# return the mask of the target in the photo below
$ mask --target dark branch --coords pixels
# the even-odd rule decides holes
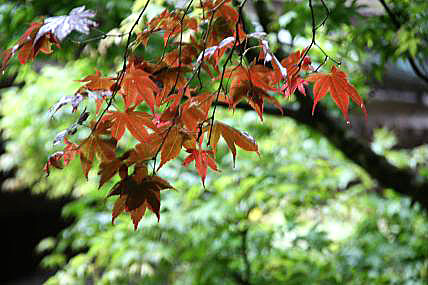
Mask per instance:
[[[417,64],[415,58],[411,56],[409,52],[406,52],[406,57],[410,64],[413,70],[418,77],[428,84],[428,76],[422,72],[422,71]],[[394,13],[386,3],[384,0],[379,0],[379,1],[382,5],[387,13],[387,14],[391,20],[397,31],[401,28],[401,24],[399,20]]]
[[[264,114],[291,118],[300,123],[320,133],[332,144],[341,151],[347,158],[363,168],[371,177],[384,187],[393,189],[400,194],[410,197],[414,201],[419,202],[428,211],[428,196],[426,192],[428,188],[428,182],[415,173],[407,169],[401,169],[393,165],[383,156],[376,154],[367,144],[360,141],[356,136],[351,133],[350,129],[338,126],[335,119],[329,115],[327,111],[321,106],[317,106],[317,111],[312,117],[311,112],[311,107],[312,103],[308,97],[303,97],[300,93],[298,96],[304,99],[299,101],[304,104],[297,110],[290,109],[286,106],[282,106],[284,113],[283,115],[275,106],[264,105]],[[251,105],[241,103],[235,108],[247,111],[252,110]],[[228,107],[227,104],[219,103],[220,106]]]
[[[13,75],[9,77],[5,77],[0,80],[0,89],[3,89],[13,87],[18,87],[20,88],[24,86],[25,84],[25,82],[15,82],[17,75],[18,74],[13,74]]]
[[[248,245],[247,239],[248,235],[248,229],[246,229],[240,232],[241,236],[241,254],[243,259],[245,271],[244,273],[246,284],[251,284],[250,280],[251,278],[251,265],[248,256],[248,249],[247,245]]]
[[[384,187],[393,189],[398,193],[411,198],[412,200],[420,203],[428,211],[428,196],[425,192],[428,188],[428,181],[425,181],[422,177],[408,169],[401,169],[393,165],[383,156],[376,154],[367,144],[360,141],[349,129],[337,124],[337,120],[330,115],[326,109],[321,106],[318,107],[316,114],[311,115],[312,101],[309,96],[304,97],[301,93],[296,92],[296,97],[301,106],[297,109],[291,109],[283,105],[284,114],[273,106],[265,105],[263,113],[276,116],[286,116],[291,118],[298,122],[307,126],[323,135],[349,159],[364,169],[375,180]],[[268,28],[271,26],[272,18],[272,13],[267,7],[265,1],[255,2],[259,20],[266,32],[270,32]],[[251,106],[242,103],[236,107],[245,111],[252,110]],[[280,50],[276,55],[279,58],[284,57],[284,51]]]

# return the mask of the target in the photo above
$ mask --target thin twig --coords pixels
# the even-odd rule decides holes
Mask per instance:
[[[96,122],[92,130],[91,134],[95,131],[99,123],[104,115],[111,106],[116,95],[119,90],[120,90],[123,79],[124,78],[127,65],[127,61],[129,54],[129,47],[131,43],[131,36],[133,31],[143,15],[150,2],[150,0],[148,0],[131,28],[128,33],[127,44],[126,42],[125,51],[123,57],[123,65],[118,77],[117,77],[116,81],[112,95],[109,100],[106,107],[102,112],[100,116]]]
[[[236,34],[234,44],[225,62],[224,61],[220,82],[219,87],[217,91],[216,97],[213,110],[211,117],[211,122],[210,127],[209,136],[207,144],[208,146],[210,145],[213,126],[214,124],[215,114],[220,93],[220,92],[223,87],[223,82],[227,64],[231,59],[234,51],[238,45],[239,39],[239,24],[241,20],[242,22],[242,11],[243,7],[247,1],[247,0],[242,1],[242,2],[238,8],[239,15],[235,28]]]
[[[426,83],[428,83],[428,75],[424,74],[418,66],[415,60],[407,50],[406,55],[406,57],[416,75]],[[386,11],[392,22],[398,31],[401,27],[401,23],[393,12],[389,7],[384,0],[379,0],[379,1],[382,5]]]
[[[190,8],[193,2],[193,0],[191,0],[183,13],[183,15],[180,21],[180,35],[179,48],[178,59],[179,63],[178,66],[178,70],[175,82],[168,95],[172,93],[174,89],[176,89],[181,71],[182,59],[181,60],[182,55],[182,51],[183,29],[183,25],[184,19]],[[156,163],[157,157],[159,154],[169,134],[169,133],[174,125],[175,124],[171,124],[171,125],[168,129],[166,134],[162,141],[153,158],[153,175],[155,174],[156,170]],[[178,108],[174,118],[173,120],[175,120],[179,115],[179,108]],[[186,84],[184,88],[183,93],[185,92],[188,85]],[[174,29],[175,31],[175,26]]]

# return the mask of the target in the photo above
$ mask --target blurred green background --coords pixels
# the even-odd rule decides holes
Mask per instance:
[[[162,191],[161,219],[159,224],[153,214],[146,214],[136,232],[128,216],[122,214],[112,226],[111,221],[112,200],[105,197],[113,182],[98,191],[96,171],[90,172],[89,181],[85,180],[78,161],[74,161],[62,171],[53,171],[46,179],[42,169],[48,155],[61,148],[52,146],[53,137],[79,117],[66,107],[50,119],[46,111],[64,95],[72,95],[80,85],[78,80],[98,69],[110,75],[120,65],[123,42],[110,38],[85,44],[77,44],[90,36],[74,34],[53,57],[42,57],[31,65],[21,66],[13,62],[3,78],[13,78],[11,86],[1,89],[0,125],[4,151],[0,158],[0,167],[4,172],[3,191],[11,192],[26,188],[52,199],[66,196],[69,202],[62,209],[62,216],[70,223],[56,235],[45,236],[34,250],[43,257],[40,266],[49,270],[48,284],[428,284],[428,219],[421,207],[390,189],[383,188],[361,168],[348,160],[320,134],[291,119],[266,116],[262,125],[255,112],[220,110],[216,118],[248,132],[258,141],[261,155],[239,151],[235,168],[225,144],[221,145],[217,154],[220,173],[209,172],[204,190],[194,167],[182,168],[183,157],[163,167],[159,175],[172,183],[177,191]],[[406,68],[405,61],[408,55],[427,60],[428,51],[426,40],[428,5],[425,1],[386,1],[407,23],[397,32],[379,5],[364,6],[368,1],[326,1],[332,13],[326,25],[317,35],[319,43],[329,55],[342,61],[343,67],[368,102],[369,122],[371,117],[369,91],[381,89],[375,82],[383,78],[393,63],[396,68]],[[145,1],[94,1],[8,1],[0,5],[0,41],[3,48],[9,48],[37,15],[61,15],[82,4],[96,11],[101,31],[126,31]],[[270,24],[272,29],[269,38],[272,47],[288,52],[305,46],[311,35],[310,12],[305,1],[266,1],[279,12]],[[383,155],[397,167],[411,169],[428,179],[428,146],[422,142],[403,149],[399,146],[405,142],[380,122],[367,142],[377,153]],[[160,57],[162,39],[154,37],[145,52],[149,58]],[[149,17],[161,11],[162,6],[172,7],[174,1],[154,1],[148,11]],[[253,5],[248,3],[246,20],[255,30],[259,27]],[[325,55],[315,48],[311,54],[315,63],[321,63]],[[340,116],[330,100],[323,105],[334,115]],[[317,11],[323,16],[321,2],[314,1]],[[78,133],[73,139],[85,138],[84,134]],[[354,114],[354,121],[362,120],[358,114]],[[298,104],[292,98],[287,104]]]

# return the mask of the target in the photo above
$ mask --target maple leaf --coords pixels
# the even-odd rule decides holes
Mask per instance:
[[[161,23],[161,28],[165,30],[164,33],[164,46],[168,45],[168,40],[171,38],[175,37],[180,34],[182,34],[185,29],[189,28],[193,30],[197,30],[197,22],[195,18],[190,17],[186,16],[183,18],[181,18],[182,16],[173,12],[173,13],[170,14],[171,18],[165,18],[162,24]]]
[[[131,161],[139,162],[143,161],[147,161],[153,159],[161,143],[162,142],[160,137],[159,137],[155,134],[151,134],[148,139],[148,143],[141,143],[136,145],[135,147],[135,151],[131,153],[130,158]]]
[[[99,187],[97,188],[100,188],[109,180],[116,174],[123,165],[122,161],[118,159],[114,159],[114,160],[102,162],[99,167],[99,171],[98,174],[100,177]]]
[[[64,158],[64,166],[66,166],[70,163],[69,162],[75,158],[75,155],[79,154],[80,152],[78,148],[78,145],[71,142],[66,138],[64,138],[64,144],[65,144],[63,160]]]
[[[18,51],[18,58],[21,64],[25,64],[26,62],[35,58],[40,51],[46,54],[52,53],[51,45],[54,44],[59,48],[59,43],[57,39],[53,35],[49,33],[45,35],[36,42],[35,39],[36,35],[42,26],[44,22],[33,22],[23,35],[20,38],[17,45],[15,45],[12,49],[13,54]]]
[[[285,97],[288,97],[292,95],[297,90],[305,96],[306,96],[306,91],[304,86],[309,84],[308,83],[307,80],[304,79],[299,76],[295,76],[297,77],[293,77],[284,84],[280,89],[280,91],[284,93]]]
[[[107,161],[111,161],[116,159],[115,151],[117,142],[115,140],[111,140],[105,139],[101,137],[99,131],[95,131],[79,145],[81,165],[83,171],[86,178],[88,178],[88,173],[92,166],[96,154],[102,162]]]
[[[267,93],[266,91],[276,91],[277,89],[272,87],[275,81],[275,78],[272,70],[262,65],[252,65],[249,69],[241,66],[230,68],[225,73],[225,78],[233,78],[230,87],[230,92],[229,105],[234,108],[242,99],[247,99],[250,105],[258,114],[261,120],[263,121],[263,111],[264,101],[266,100],[270,102],[282,112],[282,108],[277,99]]]
[[[152,113],[154,112],[156,101],[154,93],[158,93],[160,88],[154,83],[150,77],[150,74],[141,69],[135,67],[135,63],[131,61],[127,68],[125,75],[122,82],[122,92],[124,99],[126,108],[130,108],[130,106],[134,104],[135,106],[139,105],[144,100],[149,106]]]
[[[178,68],[187,65],[191,65],[193,60],[197,56],[198,52],[197,48],[192,44],[186,43],[182,43],[181,46],[181,52],[179,47],[177,47],[173,50],[172,51],[167,53],[163,59],[163,62],[167,64],[170,68]]]
[[[270,102],[282,112],[282,108],[277,99],[266,92],[266,90],[274,91],[276,89],[267,84],[274,78],[268,76],[273,74],[266,73],[264,81],[262,78],[263,73],[258,70],[268,69],[262,65],[257,68],[252,68],[248,69],[241,67],[237,68],[238,73],[231,70],[225,76],[233,78],[230,87],[229,105],[234,109],[238,103],[244,99],[247,99],[250,105],[257,113],[263,122],[263,111],[264,101],[266,100]]]
[[[209,167],[215,171],[218,171],[217,166],[215,160],[210,156],[213,155],[213,151],[211,150],[189,149],[185,150],[189,153],[190,153],[186,158],[183,163],[183,166],[187,167],[192,161],[195,161],[195,166],[198,172],[198,174],[201,178],[204,188],[205,186],[205,181],[208,167]]]
[[[95,74],[86,76],[86,77],[81,80],[78,81],[83,82],[87,82],[83,87],[90,90],[111,90],[112,87],[114,83],[115,83],[114,78],[108,77],[101,77],[101,74],[99,70],[98,71],[97,69]]]
[[[159,166],[157,170],[158,170],[167,162],[177,157],[179,154],[181,150],[184,139],[184,134],[183,132],[179,130],[178,126],[173,126],[168,129],[164,138],[164,141],[162,145],[161,154],[161,161]]]
[[[210,46],[215,46],[224,39],[230,36],[236,36],[237,32],[239,35],[239,42],[243,42],[246,36],[243,28],[241,23],[238,24],[238,31],[236,31],[236,24],[239,19],[239,15],[238,11],[229,5],[230,0],[225,1],[223,0],[218,1],[205,1],[201,4],[206,12],[209,19],[214,12],[214,20],[212,24],[212,30],[209,34],[208,42]]]
[[[200,123],[207,119],[208,115],[209,105],[208,107],[204,103],[202,96],[195,96],[197,97],[192,97],[188,99],[185,103],[181,105],[181,116],[180,118],[189,131],[194,132],[196,131]],[[208,97],[209,102],[206,102],[210,104],[214,98],[208,94],[208,95],[212,97]]]
[[[61,169],[64,167],[61,161],[64,155],[64,152],[62,151],[58,151],[48,157],[48,162],[45,164],[44,169],[46,173],[48,177],[50,173],[50,167],[55,167],[53,168]]]
[[[141,142],[145,142],[149,134],[144,126],[148,127],[152,129],[156,129],[156,128],[152,121],[152,117],[149,113],[134,111],[131,109],[125,112],[115,111],[110,111],[103,117],[102,121],[111,121],[111,133],[112,137],[119,141],[122,137],[124,135],[125,129],[128,129],[132,136]]]
[[[121,178],[124,179],[128,176],[128,167],[136,162],[130,159],[133,152],[132,150],[126,152],[121,156],[112,160],[108,161],[103,161],[100,163],[98,175],[100,176],[99,189],[118,172]]]
[[[303,56],[305,55],[307,48],[306,48],[301,51],[299,50],[291,54],[287,57],[281,60],[281,64],[284,65],[287,70],[288,76],[291,77],[295,76],[298,72],[300,70],[308,71],[313,69],[311,65],[311,61],[310,57],[306,56],[303,60]],[[301,64],[301,66],[299,69],[299,64]]]
[[[136,230],[139,222],[148,207],[153,213],[155,213],[159,222],[160,216],[160,191],[166,189],[174,189],[167,181],[155,175],[153,176],[144,176],[144,173],[141,178],[135,175],[126,177],[117,183],[112,189],[109,196],[118,195],[119,196],[114,205],[112,215],[112,224],[117,216],[124,211],[129,212],[134,225],[134,230]]]
[[[147,28],[143,32],[139,34],[137,40],[145,45],[147,44],[148,36],[151,33],[155,31],[164,30],[164,46],[168,45],[168,40],[184,32],[184,30],[189,29],[196,31],[198,27],[196,18],[187,16],[187,15],[182,16],[182,11],[178,10],[171,12],[170,13],[166,8],[162,13],[158,15],[146,24]]]
[[[43,26],[39,29],[35,38],[34,42],[37,43],[39,39],[48,33],[52,33],[60,42],[66,37],[74,30],[85,34],[89,34],[90,28],[98,26],[96,22],[90,19],[96,15],[95,12],[85,9],[85,6],[82,6],[72,9],[68,16],[60,16],[52,17],[45,19]]]
[[[245,132],[241,132],[238,130],[228,125],[218,121],[215,121],[211,131],[210,138],[210,144],[212,148],[214,153],[216,152],[217,145],[221,135],[226,142],[233,156],[233,162],[235,165],[236,153],[236,149],[235,145],[247,151],[255,151],[259,156],[258,146],[255,140],[249,134]],[[209,130],[209,127],[206,128]]]
[[[167,102],[167,98],[173,88],[179,89],[179,90],[183,88],[186,84],[186,80],[184,75],[189,69],[183,68],[170,68],[172,69],[167,69],[159,73],[156,77],[156,79],[161,81],[163,86],[161,91],[157,97],[156,95],[156,102],[158,106]]]
[[[64,142],[65,146],[64,150],[56,152],[48,157],[48,162],[45,164],[44,169],[46,173],[48,177],[50,173],[49,169],[52,167],[59,169],[61,169],[69,164],[70,161],[74,159],[75,155],[80,153],[79,152],[78,145],[75,144],[67,140],[67,138],[64,138]]]
[[[348,113],[349,101],[349,97],[362,109],[367,119],[367,112],[362,99],[358,93],[353,85],[351,85],[347,79],[347,74],[339,69],[333,65],[331,72],[327,74],[323,73],[317,73],[311,74],[306,77],[306,81],[315,82],[313,90],[314,96],[314,102],[312,112],[313,115],[316,106],[319,101],[329,92],[332,97],[334,101],[342,112],[348,123],[349,119]]]
[[[74,30],[78,31],[85,34],[88,34],[91,27],[97,26],[96,22],[88,18],[94,17],[95,13],[85,9],[85,5],[72,10],[68,16],[60,16],[47,18],[42,21],[36,22],[32,22],[29,27],[20,38],[16,45],[2,53],[2,63],[0,69],[1,72],[6,68],[10,58],[18,52],[18,58],[21,64],[25,64],[26,62],[35,58],[40,51],[46,54],[53,53],[52,44],[55,44],[58,48],[60,47],[59,43]]]

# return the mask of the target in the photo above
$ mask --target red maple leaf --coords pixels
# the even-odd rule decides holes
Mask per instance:
[[[271,86],[275,83],[275,77],[272,70],[262,65],[252,65],[249,69],[241,66],[231,68],[226,71],[225,76],[227,78],[231,78],[229,105],[234,108],[235,108],[238,103],[244,99],[247,99],[250,105],[258,114],[261,120],[263,121],[263,111],[264,101],[267,100],[275,106],[282,112],[282,108],[277,99],[267,93],[267,91],[276,91],[277,89]]]
[[[215,160],[210,156],[213,155],[213,151],[211,150],[189,149],[185,150],[189,153],[190,153],[186,158],[183,163],[183,166],[187,167],[192,161],[195,161],[195,165],[198,172],[198,174],[201,178],[204,188],[205,186],[205,181],[208,167],[209,167],[215,171],[218,171]]]
[[[337,68],[333,65],[330,73],[317,73],[311,74],[305,79],[311,82],[315,82],[313,90],[314,94],[314,102],[312,112],[313,115],[317,103],[329,92],[333,99],[336,104],[342,112],[346,120],[349,121],[348,111],[349,103],[349,97],[361,108],[367,118],[367,112],[364,103],[362,99],[353,85],[351,85],[347,79],[347,74]]]
[[[121,92],[124,98],[126,108],[130,108],[132,105],[135,106],[139,105],[141,102],[145,101],[148,105],[152,113],[154,113],[155,103],[156,105],[155,93],[159,93],[159,88],[153,81],[150,77],[151,75],[145,71],[141,69],[136,67],[133,61],[130,61],[123,79]]]
[[[152,121],[153,117],[149,114],[144,112],[133,111],[133,109],[130,109],[125,112],[114,111],[110,111],[104,116],[102,120],[111,122],[111,133],[112,137],[119,141],[122,137],[124,135],[125,129],[128,129],[131,134],[138,140],[141,142],[145,142],[149,134],[144,126],[148,127],[152,129],[156,129],[156,128]]]
[[[236,149],[235,145],[236,145],[243,149],[247,151],[253,151],[259,154],[258,150],[258,146],[255,140],[248,134],[244,132],[240,132],[240,131],[228,125],[218,121],[215,121],[211,131],[210,137],[210,144],[215,154],[220,135],[225,140],[233,156],[233,161],[235,164],[236,153]],[[210,129],[208,126],[206,129]]]

